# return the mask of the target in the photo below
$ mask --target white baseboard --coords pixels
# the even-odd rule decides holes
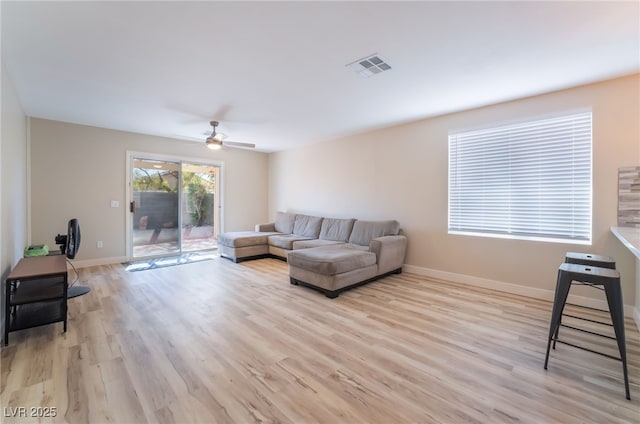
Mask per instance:
[[[487,279],[466,275],[436,270],[410,265],[403,265],[403,271],[405,272],[452,282],[474,286],[544,300],[553,301],[555,294],[553,290],[542,289],[510,283]],[[600,300],[582,296],[578,296],[570,294],[568,298],[568,302],[578,305],[592,308],[608,310],[608,303],[604,300]],[[626,317],[633,317],[640,331],[640,311],[632,305],[624,305],[624,313]]]
[[[84,268],[96,266],[116,264],[127,262],[129,260],[124,256],[122,257],[114,257],[102,258],[79,260],[70,260],[76,268]]]

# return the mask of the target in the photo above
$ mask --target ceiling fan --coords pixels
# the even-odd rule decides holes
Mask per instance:
[[[207,147],[212,150],[218,150],[224,146],[229,147],[255,148],[255,144],[251,143],[242,143],[226,141],[223,141],[224,135],[221,133],[216,132],[216,128],[220,123],[217,121],[210,121],[210,124],[213,128],[212,134],[208,136],[205,141]]]

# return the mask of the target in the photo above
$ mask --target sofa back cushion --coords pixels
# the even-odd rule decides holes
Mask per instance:
[[[281,212],[277,212],[274,223],[275,225],[275,231],[286,234],[292,234],[293,232],[296,215],[291,213]]]
[[[344,242],[347,242],[352,231],[355,219],[344,219],[324,218],[322,222],[319,239]]]
[[[296,215],[293,230],[293,234],[306,237],[313,238],[313,239],[318,238],[320,231],[322,221],[322,217],[318,217],[298,214],[300,215]]]
[[[353,229],[349,238],[348,242],[351,243],[363,246],[369,246],[370,241],[374,238],[391,235],[397,235],[400,229],[399,222],[395,220],[379,221],[367,221],[357,220],[354,224]]]

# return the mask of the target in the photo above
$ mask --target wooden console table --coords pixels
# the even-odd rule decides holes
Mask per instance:
[[[22,258],[6,279],[4,335],[4,345],[8,345],[8,337],[10,332],[63,321],[65,333],[67,329],[67,299],[68,279],[66,259],[64,255],[47,256]]]

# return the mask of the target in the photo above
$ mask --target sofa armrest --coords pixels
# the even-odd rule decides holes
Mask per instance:
[[[255,231],[258,232],[275,232],[275,223],[266,223],[264,224],[257,224],[255,227]]]
[[[385,236],[372,239],[369,246],[370,251],[376,254],[378,267],[378,274],[384,274],[401,268],[404,262],[407,244],[407,238],[403,235],[397,235],[393,236]]]

